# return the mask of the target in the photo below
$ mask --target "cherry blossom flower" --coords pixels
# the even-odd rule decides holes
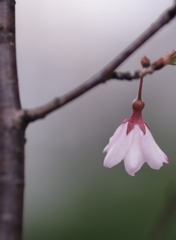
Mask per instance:
[[[142,85],[142,81],[141,81],[138,98],[134,100],[132,105],[133,113],[130,119],[125,119],[122,123],[117,129],[114,134],[110,139],[109,144],[103,149],[107,154],[104,161],[104,166],[110,168],[116,165],[124,159],[124,165],[126,170],[129,175],[134,176],[137,171],[141,168],[144,163],[146,163],[153,169],[160,169],[163,165],[163,163],[168,163],[168,159],[164,152],[162,151],[156,143],[146,123],[142,119],[142,110],[145,105],[141,98]]]

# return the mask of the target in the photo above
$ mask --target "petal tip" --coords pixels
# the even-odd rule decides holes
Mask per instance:
[[[110,166],[106,163],[104,161],[103,166],[107,168],[111,168],[111,166]]]
[[[133,177],[135,176],[134,172],[133,174],[128,174]]]
[[[103,153],[107,153],[107,149],[108,147],[107,146],[103,149]]]
[[[164,162],[164,163],[169,164],[169,160],[167,156],[166,155]]]
[[[130,172],[126,170],[126,171],[128,174],[129,175],[133,177],[135,176],[135,172]]]

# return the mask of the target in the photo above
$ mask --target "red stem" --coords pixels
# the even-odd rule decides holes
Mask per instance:
[[[138,93],[138,100],[142,101],[142,93],[143,81],[143,77],[141,77],[140,80],[139,88]]]

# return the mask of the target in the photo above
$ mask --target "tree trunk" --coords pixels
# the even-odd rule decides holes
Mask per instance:
[[[21,108],[19,96],[16,63],[15,38],[15,0],[0,0],[0,240],[20,240],[22,237],[22,226],[23,204],[24,176],[24,134],[25,128],[20,120],[20,112]]]

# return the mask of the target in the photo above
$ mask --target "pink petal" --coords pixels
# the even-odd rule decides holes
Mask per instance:
[[[135,125],[133,130],[128,134],[131,134],[131,132],[133,136],[131,144],[129,150],[126,155],[124,159],[124,163],[125,167],[126,170],[129,175],[134,176],[137,171],[141,168],[145,161],[141,150],[142,149],[141,144],[141,140],[144,135],[144,134],[141,130],[138,125]]]
[[[103,152],[108,152],[109,150],[113,145],[120,137],[124,127],[124,123],[122,123],[116,130],[112,137],[110,138],[109,142],[104,149]]]
[[[160,169],[163,165],[163,163],[168,163],[168,158],[165,154],[159,147],[156,143],[151,133],[147,127],[146,128],[146,133],[142,139],[142,151],[145,158],[145,160],[151,168],[156,169]]]
[[[111,138],[109,143],[106,147],[105,150],[107,153],[107,154],[104,161],[104,166],[110,168],[116,165],[121,162],[124,158],[130,146],[132,139],[132,134],[126,134],[128,122],[124,123],[122,123]]]

